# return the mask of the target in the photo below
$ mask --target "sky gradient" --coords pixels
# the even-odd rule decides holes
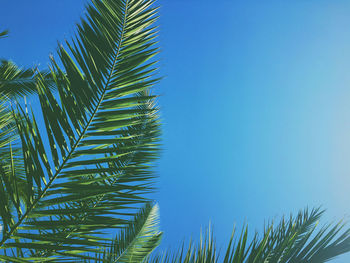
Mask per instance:
[[[321,206],[327,210],[323,221],[345,218],[349,219],[350,211],[350,102],[350,3],[346,1],[307,0],[287,1],[239,1],[160,0],[160,68],[164,79],[156,88],[155,92],[161,95],[160,102],[163,125],[163,152],[157,167],[159,191],[154,195],[161,207],[161,227],[164,232],[163,247],[176,246],[186,237],[198,238],[200,230],[212,222],[219,244],[223,244],[229,237],[234,224],[239,227],[246,222],[253,230],[262,228],[265,219],[277,219],[284,214],[295,213],[301,208]],[[47,65],[49,53],[54,53],[58,42],[70,37],[84,9],[84,0],[46,0],[28,1],[4,1],[0,19],[0,29],[6,28],[10,29],[10,37],[0,41],[0,57],[11,59],[22,66]],[[331,262],[340,263],[348,262],[350,255]]]

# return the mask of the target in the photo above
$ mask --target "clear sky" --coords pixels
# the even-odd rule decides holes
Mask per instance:
[[[156,93],[161,94],[160,103],[162,111],[164,150],[157,169],[159,176],[159,190],[155,197],[160,203],[162,229],[165,233],[163,247],[176,246],[186,237],[198,237],[201,227],[205,228],[211,220],[219,244],[223,244],[229,237],[234,223],[240,226],[246,221],[252,229],[261,229],[265,219],[277,219],[282,215],[307,207],[321,206],[327,210],[324,222],[334,219],[349,218],[350,208],[350,7],[350,1],[300,0],[281,1],[195,0],[160,0],[160,17],[161,74],[166,77],[156,88]],[[0,28],[10,28],[10,37],[0,41],[0,56],[11,59],[23,66],[31,66],[40,63],[44,68],[48,61],[48,55],[56,50],[57,42],[72,35],[74,24],[83,13],[85,0],[38,0],[34,1],[14,0],[1,2]],[[340,258],[335,263],[348,263],[349,256]]]

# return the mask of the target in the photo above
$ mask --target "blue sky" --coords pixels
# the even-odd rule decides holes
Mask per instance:
[[[162,229],[165,233],[163,247],[178,245],[186,236],[199,237],[200,227],[205,228],[211,220],[220,244],[229,238],[234,223],[240,226],[246,221],[252,229],[261,229],[265,219],[276,219],[280,216],[307,207],[321,206],[327,210],[324,221],[349,217],[350,151],[350,3],[345,1],[304,0],[288,1],[235,1],[164,0],[160,2],[160,57],[161,74],[166,77],[156,88],[156,93],[161,94],[160,102],[163,122],[163,153],[158,165],[159,180],[159,190],[155,197],[160,203]],[[11,29],[10,37],[0,41],[0,56],[11,59],[23,66],[31,66],[39,63],[45,68],[50,53],[54,53],[58,42],[72,35],[74,24],[83,13],[83,0],[37,1],[18,0],[2,3],[3,11],[0,17],[0,26]],[[346,262],[350,257],[343,257],[334,262]]]

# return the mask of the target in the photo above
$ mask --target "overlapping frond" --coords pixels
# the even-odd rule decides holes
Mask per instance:
[[[5,60],[0,60],[0,93],[12,99],[15,98],[19,98],[28,95],[36,93],[37,91],[35,76],[35,72],[34,69],[25,69],[19,68],[16,64],[11,61]],[[56,87],[52,85],[52,81],[49,77],[48,72],[42,71],[41,73],[44,77],[45,82],[49,84],[52,90]]]
[[[60,64],[53,59],[50,76],[60,98],[56,99],[44,77],[38,72],[36,81],[42,112],[42,117],[26,112],[19,107],[23,117],[16,119],[21,138],[24,155],[26,182],[26,203],[22,203],[1,220],[10,218],[3,230],[0,246],[0,259],[11,261],[20,257],[22,262],[51,260],[55,258],[61,262],[75,260],[76,257],[87,258],[86,253],[100,252],[96,247],[109,244],[100,235],[113,228],[122,228],[128,225],[130,210],[147,200],[144,195],[153,189],[150,180],[153,176],[151,161],[157,157],[159,129],[157,110],[149,90],[158,80],[154,75],[156,69],[153,57],[159,51],[154,47],[156,32],[153,25],[157,17],[157,9],[153,7],[153,1],[141,0],[95,0],[87,9],[87,16],[78,26],[77,37],[70,43],[66,42],[68,49],[60,46],[58,50]],[[45,123],[46,130],[39,128],[38,118],[42,118]],[[8,198],[1,207],[10,206],[12,201]],[[48,142],[49,148],[44,143],[44,137]]]
[[[266,225],[263,235],[259,236],[257,232],[252,240],[248,241],[248,228],[245,227],[238,238],[235,237],[235,231],[232,235],[224,254],[220,254],[216,246],[212,233],[208,231],[206,238],[200,240],[200,244],[196,246],[192,241],[186,250],[183,245],[180,250],[174,253],[168,252],[146,259],[143,263],[213,263],[217,262],[232,263],[318,263],[327,262],[335,257],[350,251],[350,230],[342,231],[345,224],[340,223],[333,226],[329,225],[318,229],[317,226],[319,219],[323,212],[318,209],[310,211],[306,210],[300,213],[294,218],[292,217],[288,220],[282,219],[280,223],[275,227],[273,223]]]
[[[14,219],[12,215],[15,210],[21,209],[20,205],[21,201],[25,201],[26,196],[25,187],[23,158],[21,158],[21,149],[18,144],[18,138],[16,128],[13,122],[14,114],[11,110],[7,97],[0,97],[0,176],[0,194],[1,198],[0,203],[0,216],[2,220],[0,220],[0,230],[6,231],[6,230],[13,221]]]
[[[100,256],[100,258],[92,261],[86,260],[83,262],[94,262],[98,263],[101,262],[114,263],[118,262],[123,263],[140,263],[158,246],[161,239],[162,234],[159,230],[159,209],[157,204],[153,206],[148,202],[135,216],[133,220],[119,233],[111,243],[109,249],[106,249],[103,255],[98,255],[96,257]]]
[[[135,217],[133,221],[117,236],[111,250],[106,258],[111,262],[120,262],[137,263],[141,262],[145,258],[157,247],[159,243],[161,238],[161,234],[158,229],[159,219],[158,205],[152,206],[148,203]]]
[[[0,60],[0,130],[0,178],[4,194],[9,193],[9,197],[13,200],[7,205],[9,205],[8,209],[11,210],[15,207],[20,210],[20,199],[26,204],[27,195],[23,154],[18,131],[16,125],[15,116],[22,118],[12,109],[13,106],[21,96],[30,94],[36,92],[35,80],[34,75],[34,71],[30,69],[25,70],[18,67],[11,61],[4,60]],[[49,84],[51,81],[43,71],[43,73],[46,76],[45,81]],[[3,227],[6,227],[5,222]]]

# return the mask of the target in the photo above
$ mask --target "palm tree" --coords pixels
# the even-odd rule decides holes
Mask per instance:
[[[158,206],[149,200],[148,193],[153,192],[153,161],[158,157],[160,128],[156,98],[151,91],[152,86],[158,82],[155,56],[158,52],[156,37],[157,8],[152,0],[94,0],[87,7],[87,14],[77,27],[77,33],[74,39],[58,47],[58,59],[52,57],[48,72],[19,69],[13,62],[2,61],[0,67],[0,91],[2,95],[0,107],[0,216],[1,229],[0,242],[0,260],[7,262],[75,262],[79,261],[96,262],[214,262],[221,260],[229,262],[323,262],[350,250],[349,229],[340,233],[343,226],[338,224],[331,228],[324,228],[316,233],[314,227],[321,214],[318,210],[306,211],[276,227],[268,226],[260,239],[257,235],[250,243],[245,230],[235,245],[233,236],[229,242],[226,254],[220,258],[211,235],[197,247],[190,243],[189,249],[170,254],[150,255],[159,243],[162,235],[158,225]],[[39,97],[41,114],[22,103],[20,97],[29,94]],[[116,233],[116,237],[112,240],[109,233]]]

